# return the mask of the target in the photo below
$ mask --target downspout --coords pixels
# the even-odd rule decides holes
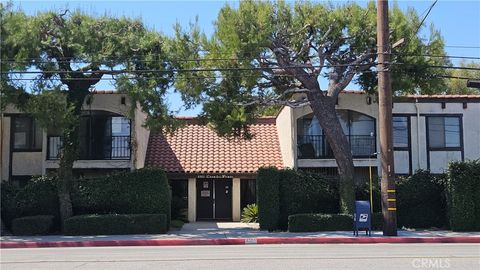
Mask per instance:
[[[417,125],[417,131],[416,135],[417,141],[417,170],[420,169],[420,113],[418,103],[418,98],[415,99],[415,104],[417,119],[416,123]]]

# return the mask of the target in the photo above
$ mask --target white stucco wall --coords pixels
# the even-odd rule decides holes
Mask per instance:
[[[289,107],[284,107],[278,115],[276,119],[276,125],[280,146],[282,157],[284,167],[295,168],[296,146],[295,141],[296,134],[295,125],[295,120],[293,120],[292,109]]]
[[[145,167],[145,161],[150,132],[145,126],[144,128],[145,121],[147,117],[145,113],[143,112],[137,107],[137,109],[135,113],[135,117],[133,123],[133,131],[132,136],[134,136],[133,141],[132,149],[136,149],[134,155],[134,168],[139,169]]]
[[[409,152],[407,151],[395,151],[394,154],[394,159],[395,173],[400,174],[408,174],[410,173],[409,168]]]
[[[447,171],[448,167],[448,163],[451,161],[460,161],[461,159],[461,152],[459,151],[431,151],[429,155],[430,155],[430,171],[433,173],[443,173]]]
[[[42,152],[12,152],[12,176],[19,175],[43,175],[42,159],[43,160]]]
[[[89,104],[85,101],[83,105],[83,110],[100,110],[107,111],[123,115],[128,116],[130,107],[130,102],[125,94],[95,94],[91,96],[91,103]],[[122,97],[125,97],[125,104],[121,104]]]

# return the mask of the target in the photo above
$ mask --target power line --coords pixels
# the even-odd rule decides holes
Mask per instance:
[[[324,66],[320,65],[301,65],[281,67],[270,67],[266,68],[262,67],[226,68],[211,68],[189,69],[181,69],[161,70],[149,69],[128,71],[126,70],[109,70],[87,71],[67,71],[63,70],[53,71],[17,71],[1,72],[1,74],[72,74],[76,74],[80,73],[85,74],[95,74],[116,75],[128,73],[150,73],[169,74],[189,72],[193,73],[200,72],[213,72],[236,71],[258,71],[275,70],[298,69],[332,67],[348,67],[373,66],[379,63],[366,63],[356,65],[348,64],[328,65]],[[465,70],[480,71],[480,68],[472,67],[437,65],[426,65],[403,63],[389,63],[389,65],[401,65],[423,67],[428,68],[451,69]]]
[[[163,63],[167,64],[168,61],[187,62],[205,62],[228,61],[242,61],[249,60],[247,61],[258,60],[277,60],[272,57],[261,57],[259,58],[203,58],[181,59],[154,60],[150,60],[127,58],[123,58],[99,60],[94,61],[68,60],[60,60],[52,59],[52,61],[47,61],[41,58],[28,58],[28,60],[24,60],[6,59],[2,61],[5,62],[14,64],[18,63],[18,64],[22,63],[27,64],[33,62],[32,64],[52,64],[59,63],[82,64],[100,64],[104,65],[110,62],[130,61],[134,62],[145,63]],[[418,57],[450,58],[459,59],[463,59],[480,60],[480,57],[472,56],[443,55],[422,54],[418,54],[396,53],[392,52],[391,54],[394,55]],[[307,58],[316,58],[317,56],[311,56]]]
[[[415,30],[415,34],[416,36],[418,32],[426,19],[435,5],[438,1],[439,0],[435,0],[429,8],[427,13],[422,20],[417,28],[416,32]]]

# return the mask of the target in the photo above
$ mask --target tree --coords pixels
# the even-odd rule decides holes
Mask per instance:
[[[40,13],[34,16],[28,16],[21,11],[13,11],[11,6],[0,6],[2,41],[2,103],[13,102],[19,108],[32,114],[39,123],[50,132],[54,130],[61,134],[63,143],[60,151],[59,168],[57,172],[60,209],[62,219],[72,216],[72,206],[70,196],[70,187],[73,177],[73,163],[78,157],[80,116],[85,98],[91,94],[90,90],[101,80],[108,76],[116,79],[119,88],[130,95],[134,110],[137,103],[142,110],[148,114],[146,125],[154,129],[164,126],[172,129],[175,123],[162,99],[173,78],[173,74],[167,70],[168,64],[167,54],[169,41],[158,33],[147,29],[140,21],[125,18],[99,17],[88,16],[78,11],[71,12],[67,10],[61,13],[49,12]]]
[[[471,88],[467,87],[467,79],[451,78],[447,80],[447,84],[446,93],[451,94],[480,94],[480,89],[476,88]],[[456,69],[451,71],[449,75],[452,77],[468,78],[480,80],[480,63],[474,62],[469,62],[461,61],[459,64],[460,67],[473,68],[478,70],[474,70]]]
[[[376,83],[375,65],[376,55],[376,10],[373,2],[364,7],[351,3],[335,6],[329,3],[298,2],[292,5],[281,2],[241,1],[237,9],[225,4],[218,15],[213,36],[207,39],[198,34],[198,25],[190,29],[190,35],[177,28],[178,42],[198,45],[185,48],[184,54],[201,60],[196,63],[199,70],[196,79],[178,76],[176,84],[181,90],[198,89],[195,95],[204,97],[202,116],[210,122],[221,135],[250,137],[248,126],[258,116],[262,106],[279,105],[295,107],[311,106],[314,116],[318,119],[337,162],[340,179],[339,185],[341,196],[340,204],[343,212],[353,212],[354,190],[353,176],[354,168],[350,146],[336,115],[335,104],[339,94],[356,78],[364,88],[374,92]],[[411,80],[412,75],[405,74],[404,70],[409,69],[413,72],[421,72],[423,77],[436,71],[426,67],[420,69],[420,64],[430,63],[423,57],[409,55],[429,52],[429,47],[415,34],[420,21],[413,10],[405,14],[395,5],[391,13],[392,41],[404,37],[408,38],[398,57],[398,65],[392,65],[394,80],[398,79],[397,91],[407,92],[416,89],[427,91],[428,86],[441,84],[442,80],[437,79],[421,80]],[[437,53],[443,53],[443,42],[437,32],[433,34],[429,44],[435,44]],[[328,81],[325,89],[321,88],[322,77]]]

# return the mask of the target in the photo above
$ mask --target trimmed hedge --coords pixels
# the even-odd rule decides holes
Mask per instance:
[[[338,193],[334,183],[318,174],[304,171],[297,171],[288,169],[280,171],[280,211],[279,228],[283,230],[288,229],[288,217],[293,214],[306,213],[338,213],[339,209],[338,205],[339,201]]]
[[[44,235],[49,233],[51,229],[53,224],[54,216],[50,215],[39,215],[35,216],[28,216],[14,219],[12,222],[12,233],[15,235]]]
[[[103,235],[126,234],[167,233],[167,218],[165,214],[143,214],[121,215],[109,214],[111,215],[87,215],[75,216],[64,221],[64,231],[65,235]]]
[[[459,162],[453,162],[449,163],[448,176],[446,180],[446,188],[448,192],[449,218],[451,229],[455,231],[476,231],[480,230],[480,160],[473,160],[475,161]]]
[[[276,168],[272,167],[262,168],[258,169],[258,174],[256,182],[257,186],[256,188],[257,194],[258,216],[259,221],[260,229],[272,231],[278,229],[278,223],[280,215],[280,205],[279,184],[280,180],[279,172]]]
[[[446,201],[444,193],[444,188],[441,182],[443,178],[432,175],[429,171],[423,170],[417,170],[415,174],[406,178],[401,178],[396,182],[397,192],[397,209],[398,227],[417,228],[427,228],[434,227],[441,228],[445,226],[447,222],[446,214],[447,210]]]
[[[13,219],[27,216],[50,215],[54,217],[54,227],[59,229],[59,223],[60,219],[59,214],[59,206],[56,183],[57,183],[55,178],[43,176],[44,177],[35,177],[22,188],[15,187],[12,183],[5,182],[1,184],[1,214],[2,220],[7,228],[12,228],[12,223]]]
[[[353,219],[351,215],[345,214],[297,214],[293,215],[290,215],[288,219],[288,230],[291,232],[306,232],[329,231],[338,231],[353,230]]]
[[[171,196],[170,187],[166,175],[163,170],[153,169],[142,169],[131,172],[126,172],[114,174],[103,177],[88,179],[78,179],[72,193],[72,200],[74,211],[77,215],[88,214],[165,214],[167,218],[167,227],[169,227],[171,216]]]
[[[330,231],[353,231],[353,219],[352,215],[344,214],[297,214],[293,215],[290,215],[288,219],[288,232],[307,232]],[[383,217],[381,213],[374,213],[372,216],[372,230],[382,230],[383,222]]]
[[[260,228],[272,231],[279,229],[286,230],[288,227],[288,216],[300,213],[335,213],[339,211],[338,204],[338,193],[333,182],[317,174],[303,171],[297,171],[289,169],[281,170],[274,168],[260,168],[258,172],[257,181],[257,199],[259,211],[259,218]]]

